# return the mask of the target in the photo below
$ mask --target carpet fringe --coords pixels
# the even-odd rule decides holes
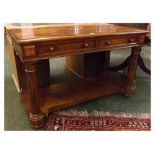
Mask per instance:
[[[73,116],[83,116],[88,117],[92,116],[101,117],[112,116],[117,117],[132,118],[139,118],[146,119],[150,119],[151,117],[149,113],[126,113],[122,112],[116,113],[111,112],[99,111],[95,110],[90,113],[87,113],[89,112],[85,109],[82,111],[72,110],[60,111],[54,112],[57,114],[65,115],[68,116],[72,115]]]

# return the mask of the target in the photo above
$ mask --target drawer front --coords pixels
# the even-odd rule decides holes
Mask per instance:
[[[83,51],[95,48],[96,46],[96,41],[94,40],[90,40],[92,41],[87,41],[71,42],[71,43],[69,42],[56,44],[56,43],[45,45],[41,45],[37,47],[38,56],[39,55],[53,55],[51,54],[56,55],[58,52],[58,54],[63,53],[67,53],[79,51]]]
[[[128,38],[122,38],[108,39],[104,39],[99,41],[99,48],[107,48],[114,47],[112,48],[119,47],[123,46],[121,47],[134,45],[139,44],[137,42],[137,38],[135,37],[130,37]]]

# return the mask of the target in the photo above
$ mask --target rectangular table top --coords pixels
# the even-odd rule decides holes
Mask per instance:
[[[67,23],[63,24],[42,24],[44,23],[38,24],[30,24],[22,25],[14,23],[15,24],[9,24],[12,25],[8,27],[6,23],[6,28],[11,36],[16,42],[20,44],[24,43],[28,43],[32,42],[56,40],[65,39],[85,38],[93,37],[106,36],[129,35],[130,34],[145,34],[149,31],[140,29],[112,24],[95,23],[91,24],[84,24],[80,23],[68,24]]]

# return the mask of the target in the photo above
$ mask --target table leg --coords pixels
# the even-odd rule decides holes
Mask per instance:
[[[29,118],[31,127],[36,129],[41,128],[44,124],[45,120],[45,116],[44,115],[41,111],[40,109],[39,96],[38,80],[37,77],[37,63],[29,63],[25,64],[25,70],[27,78],[28,84],[28,88],[30,96],[31,103],[30,107],[30,111]]]
[[[135,82],[136,68],[137,68],[138,56],[141,50],[141,48],[139,47],[133,47],[131,53],[130,63],[128,67],[128,71],[126,79],[125,93],[124,95],[129,97],[132,96],[134,90],[136,86]]]
[[[118,71],[123,69],[127,67],[128,67],[130,60],[130,56],[128,56],[124,62],[116,66],[113,66],[109,68],[111,71]]]
[[[129,66],[130,58],[132,56],[128,56],[127,58],[123,63],[116,66],[113,66],[109,68],[111,71],[118,71],[123,69]],[[146,73],[150,75],[151,75],[151,71],[146,67],[142,58],[140,54],[139,53],[138,60],[138,66]]]
[[[146,67],[142,58],[140,54],[139,55],[138,60],[138,64],[141,69],[146,73],[150,75],[151,73],[151,71]]]

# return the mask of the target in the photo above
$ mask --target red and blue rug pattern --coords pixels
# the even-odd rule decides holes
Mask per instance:
[[[151,129],[151,120],[148,118],[141,118],[133,116],[134,117],[124,117],[118,116],[120,117],[114,116],[94,116],[90,115],[86,116],[74,115],[66,115],[62,113],[51,113],[49,115],[45,125],[44,129],[50,131],[150,131]]]

